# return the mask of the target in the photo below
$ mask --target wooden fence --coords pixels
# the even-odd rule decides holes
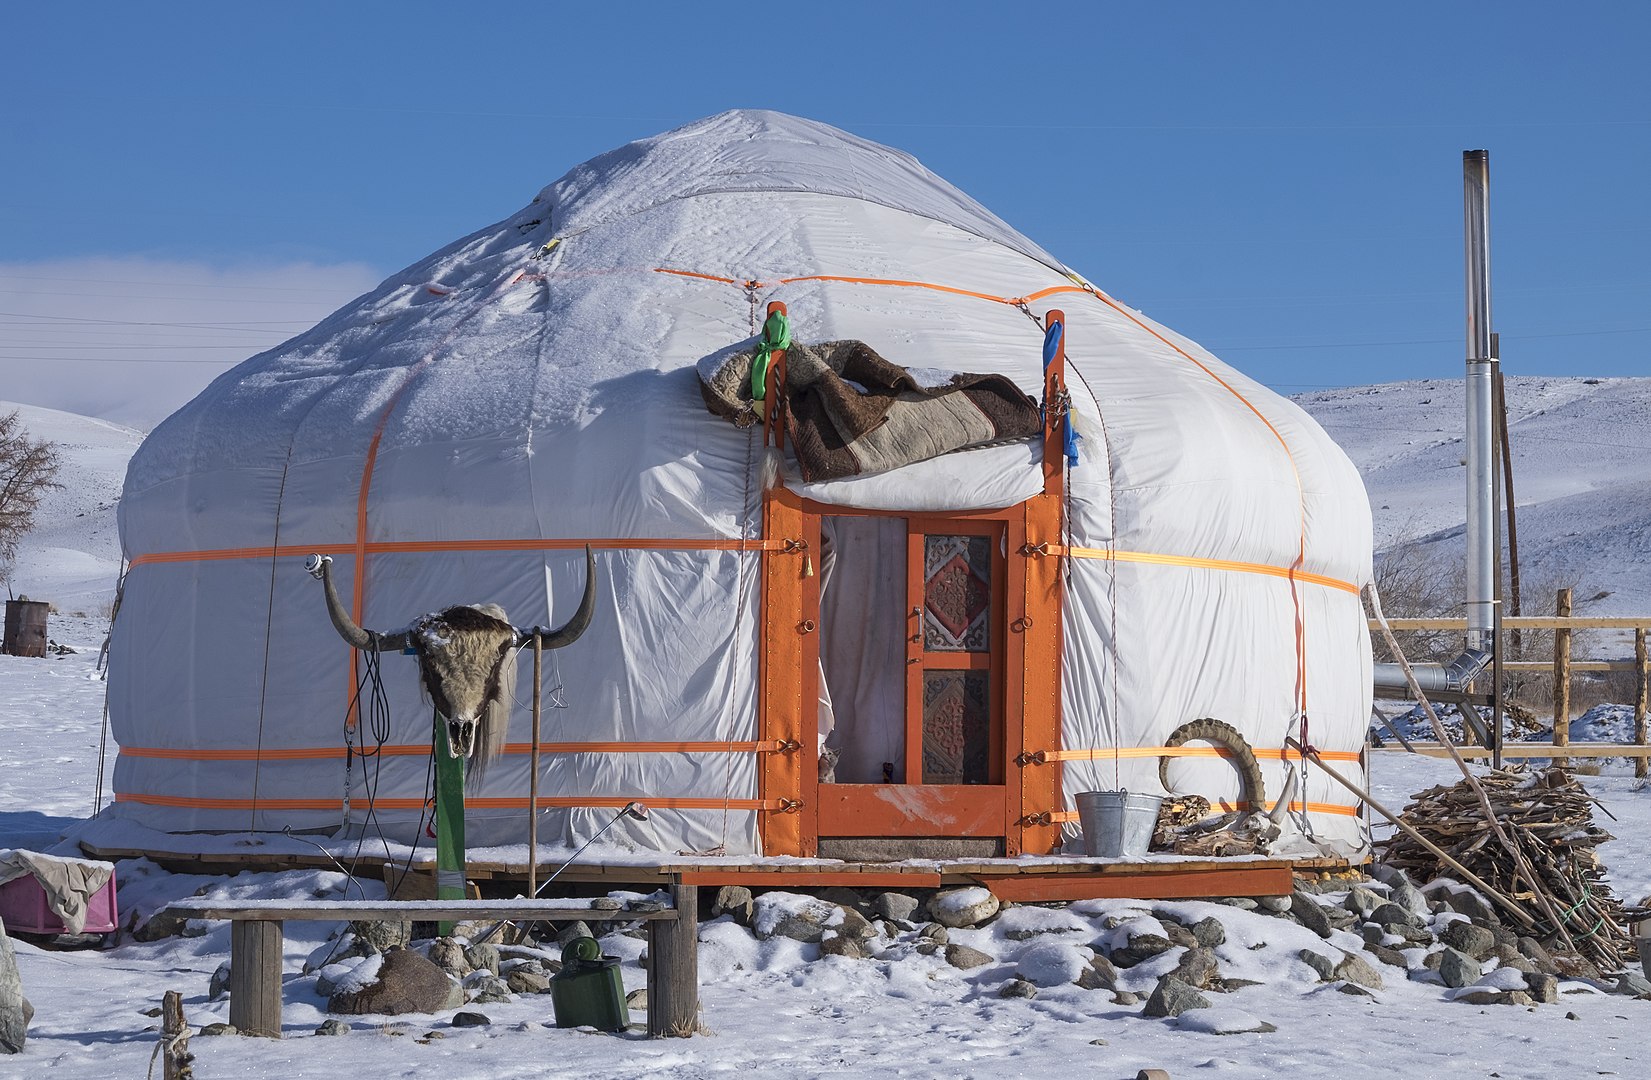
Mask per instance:
[[[1553,746],[1568,747],[1572,676],[1579,672],[1631,671],[1635,673],[1634,725],[1635,745],[1577,747],[1572,754],[1579,757],[1632,757],[1635,761],[1635,776],[1648,775],[1648,744],[1647,715],[1648,699],[1647,629],[1651,627],[1651,617],[1591,617],[1571,615],[1571,589],[1561,589],[1557,593],[1554,616],[1503,617],[1501,624],[1505,631],[1554,630],[1552,661],[1502,661],[1504,672],[1551,672],[1553,679]],[[1634,661],[1572,660],[1572,634],[1579,630],[1634,630]],[[1387,623],[1394,632],[1415,631],[1466,630],[1466,617],[1443,618],[1388,618]],[[1550,756],[1526,747],[1503,745],[1503,757]],[[1464,751],[1466,756],[1487,756],[1489,751]],[[1566,764],[1569,757],[1555,756],[1556,764]],[[1370,620],[1370,629],[1379,630],[1380,623]]]

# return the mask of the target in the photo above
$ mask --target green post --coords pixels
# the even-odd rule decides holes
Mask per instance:
[[[432,751],[435,757],[436,809],[437,900],[462,900],[466,898],[466,863],[464,825],[464,782],[466,761],[450,753],[445,718],[437,717],[436,734]],[[440,922],[437,931],[444,935],[452,933],[453,922]]]

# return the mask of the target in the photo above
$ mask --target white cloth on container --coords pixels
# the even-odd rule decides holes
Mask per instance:
[[[115,869],[111,863],[54,856],[21,849],[0,849],[0,886],[25,875],[34,877],[45,894],[48,908],[71,935],[81,933],[85,927],[90,899],[108,882]]]

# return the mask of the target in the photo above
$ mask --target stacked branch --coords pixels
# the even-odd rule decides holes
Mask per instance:
[[[1622,903],[1612,895],[1595,848],[1613,836],[1594,824],[1592,796],[1562,769],[1533,772],[1518,768],[1482,774],[1478,779],[1499,822],[1537,878],[1534,882],[1487,825],[1482,804],[1467,782],[1435,787],[1414,796],[1402,815],[1406,822],[1490,885],[1522,904],[1553,939],[1569,938],[1580,955],[1605,972],[1621,971],[1631,950]],[[1384,863],[1401,868],[1421,882],[1453,875],[1453,871],[1414,839],[1401,831],[1385,843]],[[1563,926],[1555,927],[1549,911],[1556,912]]]

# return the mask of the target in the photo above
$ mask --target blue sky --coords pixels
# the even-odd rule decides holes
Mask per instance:
[[[397,3],[9,5],[0,16],[7,54],[0,80],[0,396],[150,423],[225,366],[303,327],[386,274],[519,207],[570,166],[613,146],[731,107],[770,107],[819,119],[909,151],[1099,284],[1282,391],[1460,373],[1463,350],[1460,151],[1491,150],[1494,317],[1510,374],[1642,375],[1651,342],[1651,182],[1651,7],[1625,4],[1047,4],[620,5]]]

